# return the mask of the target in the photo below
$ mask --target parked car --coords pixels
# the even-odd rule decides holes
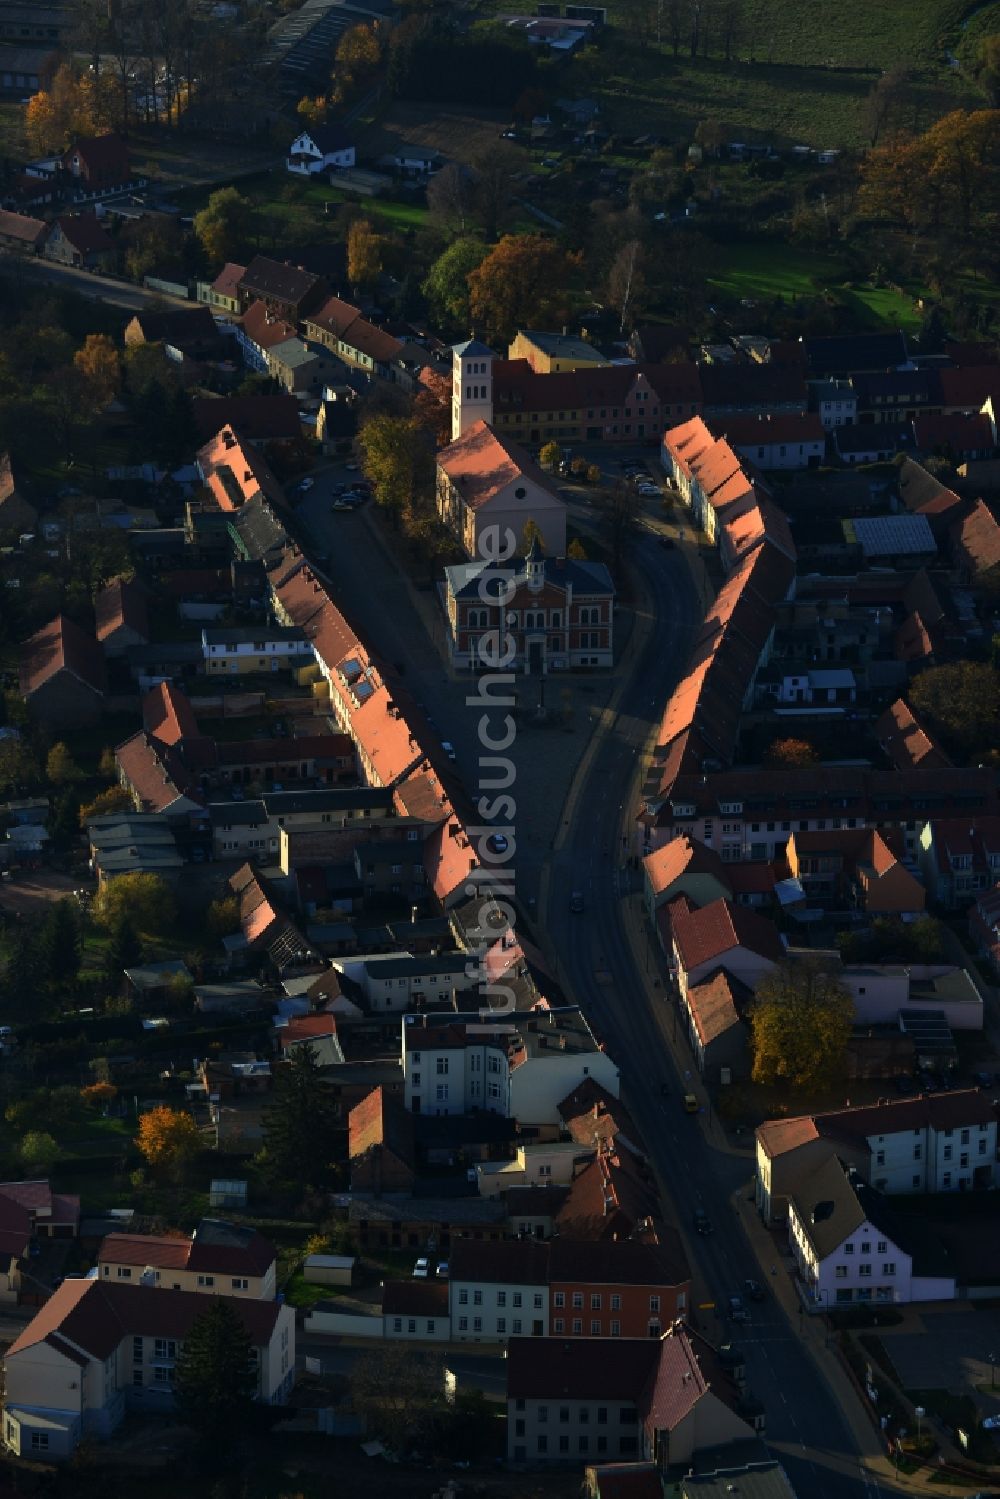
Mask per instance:
[[[755,1280],[751,1279],[747,1279],[744,1283],[744,1292],[748,1299],[753,1302],[763,1302],[766,1298],[766,1293],[763,1286]]]
[[[487,845],[490,850],[497,854],[502,854],[506,852],[509,845],[506,836],[498,833],[490,836],[487,840]]]
[[[451,742],[444,740],[442,743],[442,748],[447,757],[452,761],[457,761],[457,756],[455,750]]]
[[[571,913],[576,914],[581,914],[584,910],[584,898],[582,892],[578,891],[572,891],[570,898],[570,903],[569,908]]]
[[[303,478],[298,486],[301,493],[306,493],[314,487],[315,481],[312,477],[308,476]]]
[[[699,1207],[694,1210],[693,1219],[694,1227],[697,1234],[701,1236],[709,1236],[713,1231],[711,1222],[704,1208]]]
[[[684,1095],[683,1100],[683,1107],[685,1112],[689,1114],[697,1114],[699,1110],[698,1100],[695,1094],[689,1092]]]
[[[748,1319],[748,1313],[740,1295],[729,1295],[727,1308],[729,1319],[738,1322],[746,1322]]]
[[[435,1273],[437,1278],[442,1279],[447,1279],[449,1276],[449,1263],[446,1261],[437,1263],[436,1271]]]
[[[412,1278],[429,1278],[429,1261],[427,1257],[420,1257],[415,1263],[412,1274]]]
[[[335,512],[348,512],[354,507],[343,497],[339,497],[332,502],[331,510]]]

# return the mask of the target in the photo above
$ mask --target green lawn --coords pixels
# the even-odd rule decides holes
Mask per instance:
[[[850,308],[855,322],[866,326],[915,328],[920,323],[920,314],[913,298],[902,296],[888,288],[857,285],[845,286],[845,267],[835,256],[776,242],[750,244],[731,242],[721,252],[722,263],[710,278],[711,285],[734,297],[758,300],[781,297],[788,301],[826,294]]]
[[[675,60],[665,19],[662,44],[656,44],[655,7],[641,7],[628,0],[610,6],[611,25],[596,48],[585,49],[569,63],[557,92],[597,96],[613,129],[663,135],[672,142],[689,142],[699,121],[712,118],[733,130],[735,139],[768,139],[778,145],[800,143],[820,147],[862,146],[866,141],[865,101],[875,79],[896,63],[908,67],[911,76],[907,123],[926,123],[952,107],[983,105],[983,96],[963,74],[947,66],[947,51],[972,55],[980,37],[1000,28],[1000,0],[985,5],[964,33],[960,21],[973,7],[969,0],[818,0],[807,6],[796,0],[746,0],[742,25],[726,62],[718,29],[709,42],[709,56],[692,61],[685,45]],[[503,0],[480,0],[481,15],[509,9]],[[639,18],[644,10],[654,16],[652,34],[643,35]]]
[[[290,1277],[284,1288],[285,1298],[288,1304],[296,1308],[307,1309],[319,1302],[333,1298],[342,1293],[343,1289],[336,1286],[312,1284],[306,1281],[302,1272],[298,1271]]]

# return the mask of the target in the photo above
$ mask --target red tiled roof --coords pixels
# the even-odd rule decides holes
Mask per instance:
[[[167,810],[180,798],[185,797],[198,802],[198,796],[190,789],[187,776],[180,761],[169,746],[161,743],[143,729],[115,749],[115,756],[118,767],[139,803],[139,810],[146,812],[159,812]]]
[[[710,428],[734,447],[765,446],[775,443],[791,445],[802,444],[825,443],[826,432],[817,413],[804,412],[800,413],[749,415],[730,415],[714,417],[709,422]]]
[[[989,396],[1000,397],[1000,367],[994,363],[985,365],[939,370],[937,375],[943,406],[965,407],[971,412],[978,412]]]
[[[875,724],[875,733],[881,747],[895,767],[899,769],[948,766],[951,762],[941,748],[921,725],[904,698],[898,698],[881,716]]]
[[[900,463],[897,482],[900,497],[909,512],[940,515],[963,504],[960,497],[914,459],[907,456]]]
[[[120,1233],[107,1235],[101,1243],[98,1253],[98,1263],[150,1266],[161,1269],[187,1269],[191,1248],[191,1240],[184,1235],[164,1236]]]
[[[587,1470],[593,1475],[595,1499],[663,1499],[663,1488],[659,1470],[654,1462],[601,1463]]]
[[[290,1018],[286,1024],[278,1028],[277,1032],[282,1050],[286,1049],[303,1041],[320,1039],[337,1035],[336,1018],[331,1014],[318,1014],[307,1016],[298,1016]]]
[[[336,297],[331,297],[305,320],[340,340],[349,348],[366,354],[378,363],[387,363],[396,358],[403,348],[402,343],[392,335],[377,327],[364,318],[358,308]]]
[[[103,694],[106,688],[105,664],[102,652],[97,642],[66,616],[59,614],[21,646],[20,687],[22,696],[29,697],[59,672],[65,670],[98,694]]]
[[[446,820],[452,811],[451,804],[430,762],[425,760],[408,773],[406,777],[395,786],[393,793],[394,807],[398,815],[415,818],[434,826]]]
[[[572,1139],[583,1145],[594,1147],[611,1142],[620,1133],[636,1147],[642,1146],[638,1130],[621,1100],[616,1098],[592,1077],[587,1077],[558,1104],[558,1111]]]
[[[559,1232],[571,1238],[599,1240],[630,1236],[643,1224],[655,1225],[661,1211],[655,1183],[643,1164],[622,1137],[616,1137],[611,1146],[601,1150],[593,1162],[577,1175],[571,1183],[569,1195],[558,1215]]]
[[[296,330],[294,326],[270,311],[263,302],[257,301],[251,303],[247,310],[239,320],[239,324],[249,339],[261,349],[266,350],[295,336]]]
[[[468,879],[477,866],[477,856],[459,818],[454,813],[431,832],[423,844],[423,861],[426,878],[437,899],[444,905],[464,880]]]
[[[234,427],[241,436],[254,441],[296,439],[301,433],[301,425],[297,403],[293,395],[283,394],[219,397],[199,397],[192,400],[192,416],[200,436],[207,440],[228,425]]]
[[[913,421],[914,436],[917,448],[923,451],[930,451],[936,448],[949,448],[956,458],[960,459],[967,452],[984,450],[989,451],[995,448],[992,426],[987,416],[955,414],[917,416]]]
[[[203,1294],[127,1285],[106,1284],[98,1280],[64,1280],[7,1351],[9,1358],[44,1341],[59,1340],[54,1345],[70,1357],[72,1348],[84,1350],[90,1357],[103,1360],[111,1355],[127,1335],[160,1336],[183,1340],[196,1320],[204,1315],[206,1304]],[[225,1297],[225,1301],[243,1323],[252,1343],[259,1348],[269,1342],[281,1308],[277,1302]]]
[[[411,1316],[448,1319],[449,1288],[447,1279],[412,1279],[386,1282],[383,1289],[382,1310],[384,1315]]]
[[[643,862],[647,880],[655,895],[671,888],[683,874],[709,874],[715,876],[725,889],[729,886],[729,873],[716,851],[683,833],[644,858]]]
[[[238,299],[239,284],[246,272],[246,267],[227,261],[213,283],[211,289],[219,295],[234,300]]]
[[[227,511],[236,510],[245,502],[259,495],[271,503],[283,504],[283,490],[263,456],[256,448],[239,438],[232,428],[226,426],[197,452],[197,461],[207,486],[220,509]]]
[[[741,1022],[735,1002],[733,984],[728,974],[721,970],[702,983],[690,987],[687,994],[687,1004],[702,1045],[708,1045]]]
[[[637,385],[650,387],[662,404],[700,407],[702,397],[698,366],[689,362],[670,364],[607,365],[557,373],[536,373],[525,359],[509,360],[494,360],[492,369],[495,412],[500,415],[506,412],[544,412],[593,408],[622,408]]]
[[[28,1251],[28,1246],[33,1230],[33,1219],[31,1213],[26,1206],[0,1190],[0,1256],[9,1256],[13,1258],[22,1258]]]
[[[96,637],[101,643],[121,627],[126,627],[144,638],[148,638],[149,626],[146,597],[141,585],[135,580],[117,578],[101,589],[95,599]]]
[[[62,215],[55,221],[65,237],[80,253],[98,253],[113,250],[113,243],[94,214],[81,214],[79,215]]]
[[[456,485],[464,503],[472,509],[478,509],[519,478],[527,479],[551,496],[553,508],[565,508],[550,480],[518,444],[501,436],[484,421],[478,421],[438,455],[438,466]]]
[[[974,1088],[885,1101],[874,1105],[842,1109],[815,1115],[814,1122],[818,1133],[861,1138],[931,1127],[938,1131],[992,1122],[997,1118],[991,1094]]]
[[[168,681],[159,684],[144,695],[141,703],[144,726],[147,732],[168,746],[174,746],[184,740],[201,737],[191,702],[184,693]]]
[[[967,567],[975,574],[988,571],[1000,564],[1000,525],[982,498],[976,500],[971,510],[952,531],[954,546]]]
[[[47,222],[9,211],[0,211],[0,239],[15,239],[36,247],[41,243],[48,229]]]
[[[63,154],[63,162],[68,164],[71,157],[78,155],[91,176],[97,176],[103,183],[115,186],[128,182],[130,174],[129,154],[125,141],[116,133],[107,133],[100,136],[80,138]]]
[[[565,1399],[591,1400],[603,1397],[624,1402],[636,1401],[659,1361],[661,1341],[654,1339],[605,1339],[548,1337],[544,1338],[511,1337],[507,1351],[507,1399],[561,1400]]]
[[[773,1159],[794,1150],[811,1141],[819,1138],[819,1132],[812,1117],[808,1116],[801,1116],[791,1118],[766,1121],[756,1129],[756,1138],[769,1158]]]
[[[679,910],[673,919],[673,933],[680,961],[687,973],[722,956],[740,946],[777,964],[784,957],[785,951],[777,929],[770,920],[744,907],[735,906],[731,901],[719,899],[700,909]]]

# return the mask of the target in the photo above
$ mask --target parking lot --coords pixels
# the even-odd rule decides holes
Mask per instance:
[[[984,1414],[1000,1413],[1000,1379],[995,1394],[991,1396],[991,1353],[1000,1358],[1000,1310],[966,1304],[947,1310],[911,1308],[904,1323],[898,1327],[879,1328],[879,1333],[904,1390],[942,1389],[973,1395]],[[986,1392],[976,1388],[986,1385]]]

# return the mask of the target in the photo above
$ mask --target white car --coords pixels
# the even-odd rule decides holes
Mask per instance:
[[[303,478],[299,485],[300,492],[305,493],[309,491],[314,486],[315,480],[311,477],[308,476]]]
[[[421,1257],[415,1263],[412,1274],[412,1278],[429,1278],[429,1261],[427,1257]]]
[[[442,741],[442,749],[450,760],[455,761],[458,759],[453,745],[448,741]]]

